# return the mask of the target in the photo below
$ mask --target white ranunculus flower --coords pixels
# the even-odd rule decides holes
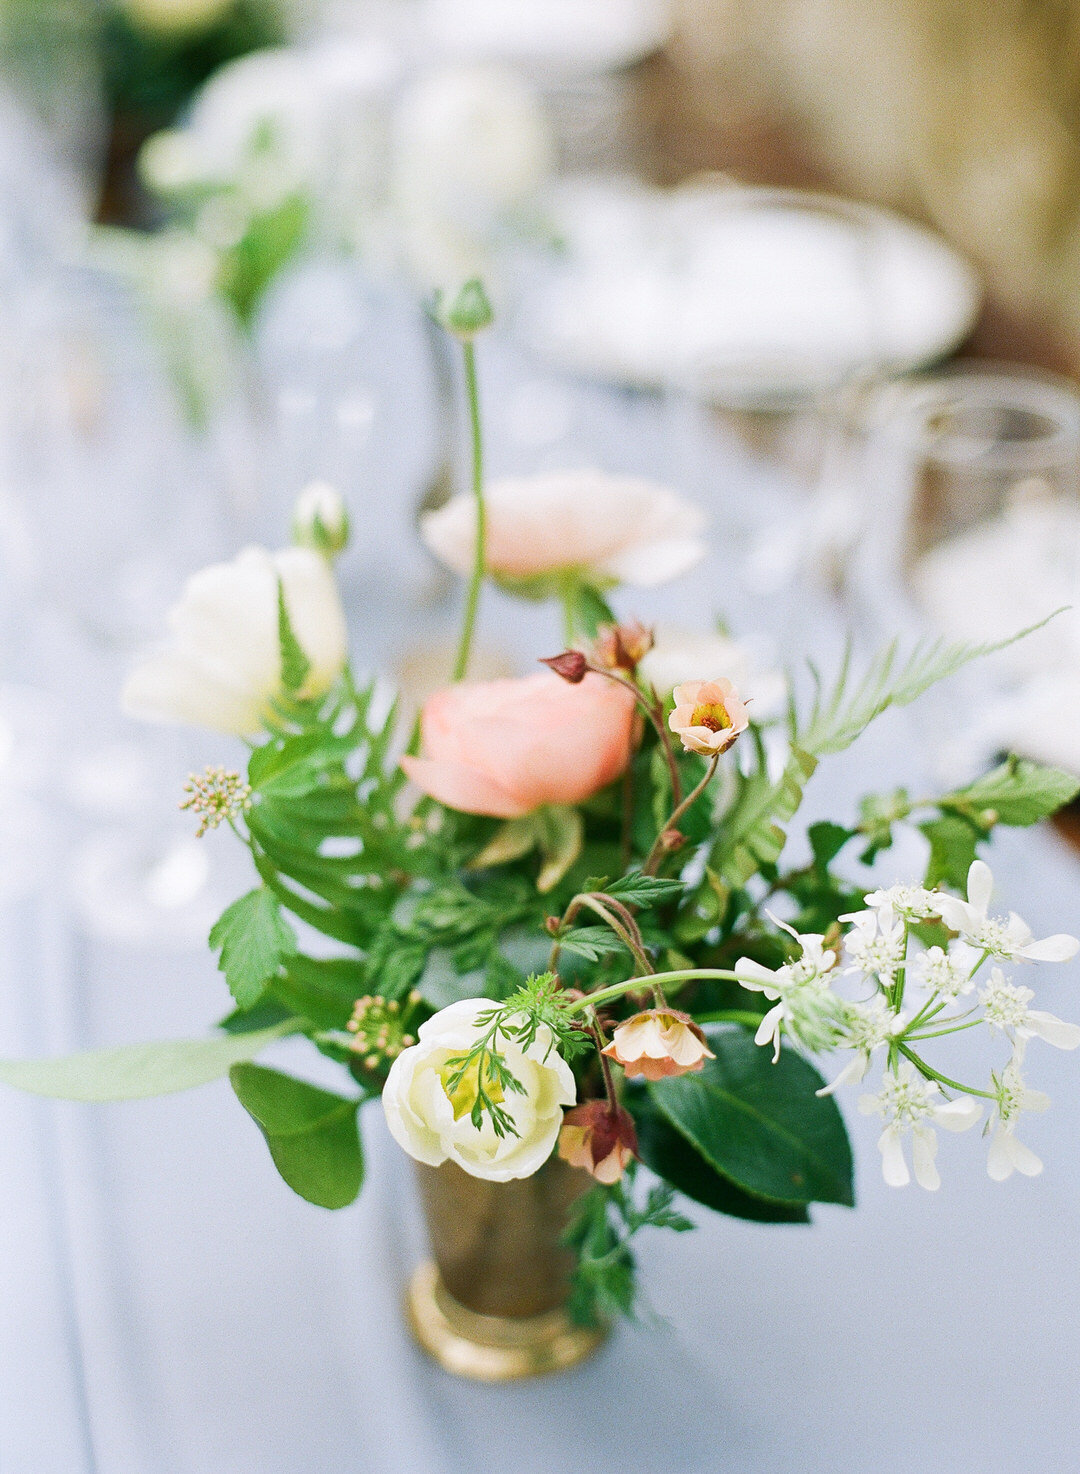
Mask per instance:
[[[600,585],[624,583],[647,588],[676,577],[697,563],[708,549],[698,535],[704,526],[704,514],[674,491],[654,482],[592,470],[551,472],[494,481],[487,487],[486,561],[488,572],[511,585],[542,581],[573,571]],[[471,572],[475,542],[475,504],[471,495],[461,494],[422,519],[421,530],[425,543],[445,565],[465,577]]]
[[[499,1104],[510,1115],[518,1134],[498,1137],[487,1115],[478,1130],[469,1116],[476,1095],[466,1079],[459,1085],[452,1100],[446,1089],[450,1060],[468,1051],[483,1030],[476,1019],[493,1008],[491,1001],[483,998],[459,1001],[436,1014],[419,1028],[417,1044],[402,1051],[391,1067],[381,1096],[391,1135],[411,1157],[433,1167],[452,1160],[472,1176],[501,1182],[531,1175],[545,1163],[556,1145],[565,1107],[576,1103],[576,1089],[572,1071],[557,1051],[551,1032],[542,1024],[527,1051],[500,1036],[499,1047],[509,1069],[524,1087],[524,1094],[508,1090]]]
[[[293,539],[298,545],[312,548],[326,556],[333,556],[342,551],[348,543],[350,528],[348,514],[344,499],[336,487],[326,481],[316,480],[309,483],[301,492],[295,504],[292,522]]]
[[[283,694],[278,601],[279,580],[293,632],[311,666],[297,695],[308,698],[323,694],[339,675],[346,658],[346,625],[336,583],[326,560],[308,548],[292,548],[273,554],[260,547],[247,547],[232,562],[213,565],[193,575],[168,617],[171,640],[136,666],[123,689],[122,704],[128,714],[150,720],[187,723],[244,737],[259,731],[271,700]]]

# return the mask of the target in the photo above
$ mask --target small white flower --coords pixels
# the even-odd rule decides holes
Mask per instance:
[[[939,946],[933,946],[917,956],[911,966],[912,979],[929,993],[947,1001],[952,1001],[971,992],[975,985],[972,971],[980,955],[964,943],[954,942],[947,951]]]
[[[918,921],[937,915],[937,895],[923,887],[906,884],[896,884],[890,887],[876,890],[866,895],[865,904],[867,908],[884,913],[888,919],[899,919],[905,921]]]
[[[1080,1046],[1080,1025],[1063,1021],[1048,1012],[1030,1009],[1028,1005],[1035,995],[1030,988],[1009,983],[1000,968],[995,967],[986,986],[980,990],[979,996],[984,1007],[987,1022],[1014,1040],[1024,1040],[1036,1036],[1059,1049],[1073,1049]]]
[[[1068,961],[1075,955],[1080,945],[1076,937],[1059,933],[1037,942],[1027,924],[1013,912],[1007,919],[989,916],[989,905],[993,888],[993,875],[985,862],[976,859],[968,872],[967,901],[944,895],[937,897],[937,910],[944,922],[974,946],[999,960]]]
[[[878,1142],[885,1182],[890,1186],[900,1187],[909,1184],[910,1175],[903,1149],[903,1137],[912,1134],[912,1156],[915,1179],[921,1187],[933,1191],[941,1185],[936,1165],[937,1141],[934,1126],[960,1133],[977,1123],[982,1109],[973,1098],[965,1097],[943,1103],[935,1103],[941,1091],[937,1083],[922,1078],[911,1063],[905,1061],[896,1073],[886,1072],[879,1095],[863,1095],[857,1104],[861,1114],[879,1114],[887,1122]]]
[[[784,1026],[797,1041],[813,1051],[835,1046],[838,1023],[845,1005],[831,989],[827,976],[836,964],[836,953],[824,947],[824,937],[818,934],[801,934],[769,913],[772,920],[790,934],[800,944],[801,954],[798,959],[773,970],[747,957],[740,958],[734,969],[741,985],[749,990],[761,992],[776,1005],[764,1015],[755,1035],[755,1043],[773,1045],[773,1062],[779,1059],[781,1031]]]
[[[1027,1176],[1036,1176],[1042,1171],[1043,1163],[1030,1149],[1016,1139],[1014,1132],[1017,1118],[1024,1111],[1035,1113],[1045,1111],[1050,1104],[1049,1097],[1042,1092],[1027,1088],[1021,1075],[1018,1058],[1014,1057],[1000,1074],[992,1077],[997,1099],[988,1125],[990,1141],[987,1163],[988,1174],[994,1181],[1004,1181],[1016,1170]]]
[[[325,556],[333,557],[344,549],[349,539],[349,517],[343,497],[336,487],[325,481],[316,480],[309,483],[298,496],[293,512],[292,531],[294,541],[297,545],[311,548]]]
[[[882,995],[878,994],[867,1002],[853,1002],[846,1004],[843,1025],[844,1036],[840,1044],[855,1051],[851,1060],[833,1081],[816,1092],[819,1097],[829,1096],[843,1085],[859,1083],[868,1071],[872,1054],[902,1031],[906,1021],[905,1016],[892,1010]]]
[[[884,907],[843,915],[840,920],[850,923],[851,928],[845,938],[845,951],[853,965],[848,971],[856,971],[867,977],[877,977],[883,986],[891,985],[899,968],[903,966],[906,952],[906,930],[889,909]]]

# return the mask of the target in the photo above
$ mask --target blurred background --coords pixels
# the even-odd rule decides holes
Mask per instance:
[[[347,498],[355,536],[340,566],[357,666],[386,672],[413,703],[447,678],[461,592],[418,543],[417,518],[462,483],[464,446],[457,360],[427,311],[435,297],[481,276],[498,317],[478,350],[491,475],[590,465],[667,482],[706,507],[714,552],[687,580],[622,603],[673,640],[715,623],[751,689],[782,689],[783,676],[895,637],[996,640],[1080,600],[1080,10],[1071,0],[249,0],[0,0],[0,1054],[24,1055],[203,1029],[224,1010],[205,932],[246,878],[228,843],[198,842],[177,805],[187,771],[235,756],[206,734],[137,725],[118,711],[121,680],[192,572],[252,541],[281,546],[298,493],[326,481]],[[350,1378],[357,1316],[389,1335],[402,1263],[375,1256],[360,1274],[356,1221],[334,1226],[275,1197],[256,1144],[213,1089],[121,1116],[0,1100],[0,1233],[21,1247],[0,1265],[0,1467],[11,1474],[348,1468],[349,1429],[387,1427],[387,1411]],[[1070,1469],[1076,1429],[1049,1416],[1039,1459],[1024,1444],[1026,1408],[1044,1409],[1061,1377],[1050,1328],[1076,1337],[1057,1286],[1074,1280],[1067,1214],[1041,1181],[1004,1217],[973,1178],[958,1222],[992,1261],[1009,1234],[1032,1233],[1042,1254],[1008,1313],[1025,1357],[959,1373],[954,1321],[996,1347],[982,1284],[937,1283],[917,1253],[939,1251],[942,1229],[884,1208],[872,1142],[854,1123],[870,1171],[864,1225],[815,1237],[816,1290],[782,1237],[754,1239],[755,1274],[728,1290],[723,1313],[744,1365],[737,1374],[705,1310],[688,1307],[671,1260],[654,1267],[662,1306],[689,1336],[595,1374],[636,1429],[635,1370],[696,1391],[695,1411],[665,1424],[670,1470],[718,1468],[696,1434],[704,1406],[732,1430],[733,1469],[872,1468],[857,1434],[867,1406],[892,1416],[867,1379],[883,1352],[859,1306],[884,1254],[896,1295],[918,1276],[942,1321],[909,1365],[912,1397],[947,1384],[895,1468]],[[1071,612],[886,724],[814,791],[811,817],[844,818],[866,789],[962,782],[1010,750],[1080,773],[1080,616]],[[427,1383],[424,1425],[405,1344],[386,1351],[409,1458],[366,1452],[362,1469],[456,1468],[451,1431],[480,1410]],[[1033,926],[1077,928],[1076,818],[1064,815],[1058,836],[1029,836],[1005,861]],[[558,638],[548,613],[486,592],[478,675],[523,671]],[[771,1421],[748,1412],[778,1364],[760,1338],[762,1281],[790,1318],[791,1356]],[[536,1396],[517,1447],[542,1462],[566,1431],[555,1403]],[[358,1213],[386,1245],[398,1206],[391,1185]],[[655,1468],[655,1430],[642,1427],[622,1449],[623,1468]],[[884,1297],[879,1318],[903,1350],[907,1310]],[[925,857],[897,850],[881,862],[907,877]],[[1058,1147],[1067,1165],[1077,1123],[1061,1111]],[[818,1327],[844,1323],[845,1346],[822,1348]],[[243,1236],[256,1212],[277,1257]],[[297,1392],[287,1346],[301,1346],[307,1372]],[[610,1469],[584,1438],[576,1467]],[[589,1428],[588,1383],[567,1426]]]

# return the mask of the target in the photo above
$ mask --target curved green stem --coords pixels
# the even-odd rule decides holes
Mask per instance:
[[[902,1054],[914,1064],[916,1068],[923,1076],[964,1094],[995,1100],[996,1096],[991,1092],[964,1085],[942,1074],[927,1064],[913,1051],[897,1041],[897,1047]]]
[[[462,680],[467,672],[476,623],[481,588],[486,568],[486,509],[484,495],[482,438],[474,343],[467,339],[463,344],[464,371],[470,423],[472,454],[472,488],[476,506],[476,534],[473,567],[468,589],[460,639],[453,674],[454,682]]]
[[[668,990],[687,981],[711,979],[741,981],[736,973],[728,969],[685,969],[635,977],[586,995],[569,1006],[566,1011],[569,1016],[585,1009],[620,997],[629,992],[650,988],[654,985],[661,986]]]

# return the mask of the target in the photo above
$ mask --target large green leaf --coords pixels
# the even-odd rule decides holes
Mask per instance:
[[[682,1135],[662,1117],[648,1096],[644,1094],[631,1105],[637,1129],[641,1159],[649,1168],[683,1194],[715,1211],[751,1221],[779,1223],[808,1223],[810,1219],[806,1204],[780,1203],[751,1195],[717,1172]]]
[[[1052,814],[1063,805],[1075,798],[1080,789],[1080,781],[1073,774],[1012,756],[1004,763],[966,787],[952,791],[938,801],[941,807],[955,809],[976,819],[982,826],[995,821],[1010,826],[1029,826]]]
[[[299,1022],[291,1018],[261,1031],[214,1035],[204,1039],[162,1041],[121,1046],[50,1059],[0,1061],[0,1081],[29,1092],[57,1098],[97,1102],[144,1098],[184,1091],[225,1076],[233,1065],[252,1059],[274,1040],[299,1029]]]
[[[296,951],[296,937],[291,926],[282,916],[277,898],[267,887],[261,886],[241,897],[230,905],[211,929],[209,940],[212,948],[221,950],[219,966],[224,973],[231,993],[239,1007],[248,1008],[257,1003],[284,961]]]
[[[754,1044],[750,1033],[737,1027],[708,1033],[717,1058],[706,1062],[701,1072],[655,1082],[649,1090],[664,1116],[715,1170],[750,1194],[782,1203],[828,1202],[853,1205],[852,1156],[842,1118],[831,1097],[818,1098],[814,1093],[823,1083],[820,1076],[798,1053],[784,1049],[775,1065],[770,1051]]]
[[[273,1160],[282,1178],[298,1195],[317,1206],[330,1209],[343,1208],[355,1200],[362,1185],[364,1166],[357,1121],[359,1099],[342,1097],[266,1067],[240,1063],[230,1070],[230,1079],[238,1099],[262,1131]]]

